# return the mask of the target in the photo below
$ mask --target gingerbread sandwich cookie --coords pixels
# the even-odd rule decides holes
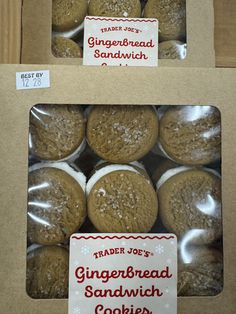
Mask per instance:
[[[74,42],[73,40],[66,38],[58,36],[52,38],[52,52],[55,57],[60,58],[82,58],[82,50],[79,46],[79,45]]]
[[[149,179],[145,176],[135,167],[128,165],[108,165],[96,171],[88,181],[86,188],[88,207],[88,215],[95,228],[101,232],[116,232],[120,233],[124,232],[133,233],[142,233],[150,231],[157,218],[158,208],[157,197],[154,189]]]
[[[29,296],[36,299],[60,299],[68,297],[68,287],[69,255],[68,250],[62,247],[58,246],[33,246],[28,249],[27,260],[26,285],[26,289]]]
[[[139,0],[121,0],[117,1],[111,0],[90,0],[89,5],[89,15],[94,16],[116,17],[120,17],[131,18],[140,17],[141,15],[141,4]]]
[[[171,169],[164,173],[157,184],[157,190],[159,201],[159,209],[162,222],[169,232],[176,234],[179,240],[190,243],[205,244],[212,243],[221,237],[222,233],[221,197],[221,180],[219,175],[214,170],[208,169],[200,169],[184,167],[179,167],[177,168]]]
[[[50,245],[64,243],[69,239],[70,235],[78,230],[85,220],[87,212],[86,209],[86,204],[85,189],[86,179],[82,172],[77,171],[70,166],[63,162],[59,163],[42,163],[36,164],[30,168],[29,176],[28,197],[28,240],[32,243],[36,243],[44,245]]]
[[[186,247],[180,248],[178,267],[178,296],[215,296],[220,293],[223,289],[223,258],[221,252],[215,249],[199,246],[201,247],[184,248]]]
[[[178,40],[185,41],[186,35],[186,0],[148,0],[144,10],[144,18],[157,18],[159,22],[159,31],[160,41],[174,40]]]
[[[105,160],[115,163],[126,163],[140,159],[150,151],[157,141],[158,133],[158,121],[157,114],[154,107],[150,106],[112,106],[94,106],[88,115],[87,132],[87,139],[90,146],[98,156]]]
[[[29,145],[30,154],[35,158],[40,160],[59,161],[77,158],[85,147],[85,120],[81,106],[71,105],[37,105],[32,108],[30,114],[30,122]]]
[[[52,3],[52,27],[54,31],[61,32],[67,31],[75,28],[80,25],[83,21],[87,13],[88,5],[88,0],[53,0]]]
[[[160,147],[165,154],[175,162],[185,165],[206,165],[218,161],[221,156],[221,119],[219,110],[217,108],[210,106],[163,106],[158,111],[160,119],[159,140]]]

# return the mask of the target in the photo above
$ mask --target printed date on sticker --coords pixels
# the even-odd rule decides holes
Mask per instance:
[[[48,70],[44,70],[40,71],[19,72],[16,73],[16,89],[18,90],[37,89],[49,88],[50,86],[50,71]]]
[[[93,16],[86,16],[84,24],[84,54],[83,63],[84,65],[117,66],[158,66],[158,23],[157,19],[119,18],[97,17]]]
[[[71,236],[70,245],[70,263],[69,286],[69,314],[177,314],[177,240],[175,235],[170,234],[75,234]]]

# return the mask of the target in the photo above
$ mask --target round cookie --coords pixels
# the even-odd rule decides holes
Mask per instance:
[[[213,170],[207,170],[182,167],[177,167],[179,168],[172,169],[163,174],[157,185],[157,190],[159,201],[159,209],[162,222],[169,232],[176,234],[179,239],[190,243],[204,244],[211,243],[218,239],[222,234],[221,203],[221,181],[218,175],[217,176]]]
[[[83,111],[80,106],[72,105],[36,105],[31,109],[30,116],[30,124],[29,145],[30,153],[34,158],[44,160],[62,160],[71,157],[71,155],[78,154],[84,148],[85,136],[85,119],[83,115]]]
[[[87,139],[90,146],[98,156],[108,161],[116,163],[126,163],[137,160],[141,158],[148,153],[155,144],[158,136],[158,119],[155,109],[151,106],[94,106],[88,115],[87,130]]]
[[[187,45],[179,41],[173,40],[169,40],[171,41],[165,41],[160,43],[159,46],[159,59],[179,59],[181,60],[186,58],[187,50]]]
[[[57,246],[50,246],[42,247],[43,246],[30,250],[27,256],[27,262],[26,285],[26,289],[29,296],[36,299],[42,299],[67,298],[68,294],[68,289],[69,253],[65,248]]]
[[[52,3],[52,26],[53,30],[58,32],[62,32],[73,29],[82,23],[87,13],[88,5],[88,0],[53,0]]]
[[[148,0],[144,10],[144,18],[157,18],[159,22],[159,33],[160,41],[175,40],[181,40],[185,41],[186,35],[186,0]]]
[[[89,7],[89,15],[94,16],[116,17],[120,17],[131,18],[140,17],[141,15],[141,4],[139,0],[118,0],[120,1],[114,0],[90,0]]]
[[[28,188],[28,238],[31,243],[36,243],[44,245],[50,245],[62,243],[66,242],[72,233],[76,232],[82,225],[86,217],[86,209],[85,186],[86,178],[81,172],[77,172],[65,163],[56,163],[54,164],[36,164],[30,168]]]
[[[178,273],[178,296],[215,296],[221,292],[223,288],[223,261],[222,254],[218,250],[214,249],[210,249],[206,247],[194,247],[191,249],[185,250],[181,256],[181,249],[178,265],[179,268]]]
[[[157,197],[150,181],[136,169],[132,166],[124,165],[110,165],[98,170],[88,181],[86,188],[88,207],[88,215],[95,228],[101,232],[128,233],[144,233],[150,231],[156,220],[158,209]]]
[[[186,165],[204,165],[218,161],[221,156],[221,122],[220,113],[217,108],[210,106],[170,106],[172,107],[167,107],[163,115],[160,120],[159,137],[159,141],[162,149],[172,160],[178,163]]]
[[[52,52],[55,57],[60,58],[82,58],[82,50],[73,40],[66,38],[58,36],[52,38]]]

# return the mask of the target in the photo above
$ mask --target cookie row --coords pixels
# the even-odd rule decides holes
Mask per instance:
[[[152,150],[158,154],[163,154],[168,158],[182,165],[207,165],[219,161],[221,156],[221,126],[220,113],[217,108],[210,106],[161,106],[157,109],[153,106],[116,106],[112,105],[106,106],[89,106],[84,114],[82,106],[70,105],[37,105],[32,108],[30,118],[29,148],[30,154],[34,159],[52,161],[75,160],[83,150],[87,142],[96,155],[103,159],[113,163],[128,163],[142,158]]]
[[[39,299],[68,298],[69,254],[67,249],[61,246],[33,246],[28,249],[27,258],[27,274],[26,289],[29,296]],[[187,249],[180,248],[178,254],[178,287],[177,285],[178,296],[214,296],[220,293],[223,288],[223,262],[222,255],[218,250],[205,247],[192,247]]]
[[[221,237],[222,233],[221,204],[221,182],[220,177],[216,171],[209,169],[201,169],[186,167],[179,167],[169,170],[163,174],[157,183],[155,190],[146,170],[138,163],[126,165],[118,164],[103,164],[98,166],[87,182],[85,176],[78,170],[74,169],[65,162],[60,163],[42,163],[36,164],[30,168],[29,177],[28,200],[28,238],[30,242],[45,245],[64,243],[69,239],[70,235],[79,230],[85,221],[87,215],[95,228],[95,232],[116,233],[145,233],[151,231],[160,219],[168,232],[175,233],[180,241],[196,244],[207,244],[212,243]]]
[[[57,57],[69,57],[78,58],[82,57],[82,48],[74,41],[81,41],[80,45],[82,45],[82,38],[79,38],[83,31],[83,21],[86,15],[95,16],[115,17],[136,18],[144,17],[145,18],[157,18],[159,21],[159,37],[161,41],[159,59],[184,59],[186,56],[186,0],[150,0],[146,1],[132,0],[122,0],[118,1],[108,0],[53,0],[52,15],[52,27],[53,31],[52,50],[53,54]]]

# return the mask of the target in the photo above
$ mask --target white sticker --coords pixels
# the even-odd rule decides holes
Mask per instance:
[[[69,314],[160,314],[177,314],[177,240],[175,235],[168,234],[75,234],[71,236],[70,245],[70,263],[69,286]]]
[[[21,72],[17,72],[16,75],[16,89],[18,90],[31,89],[38,89],[49,88],[50,86],[50,71],[48,70],[42,70],[44,71],[39,71]]]
[[[158,66],[158,22],[156,19],[120,18],[112,18],[88,16],[85,18],[84,43],[84,54],[83,63],[84,65],[121,66]]]

